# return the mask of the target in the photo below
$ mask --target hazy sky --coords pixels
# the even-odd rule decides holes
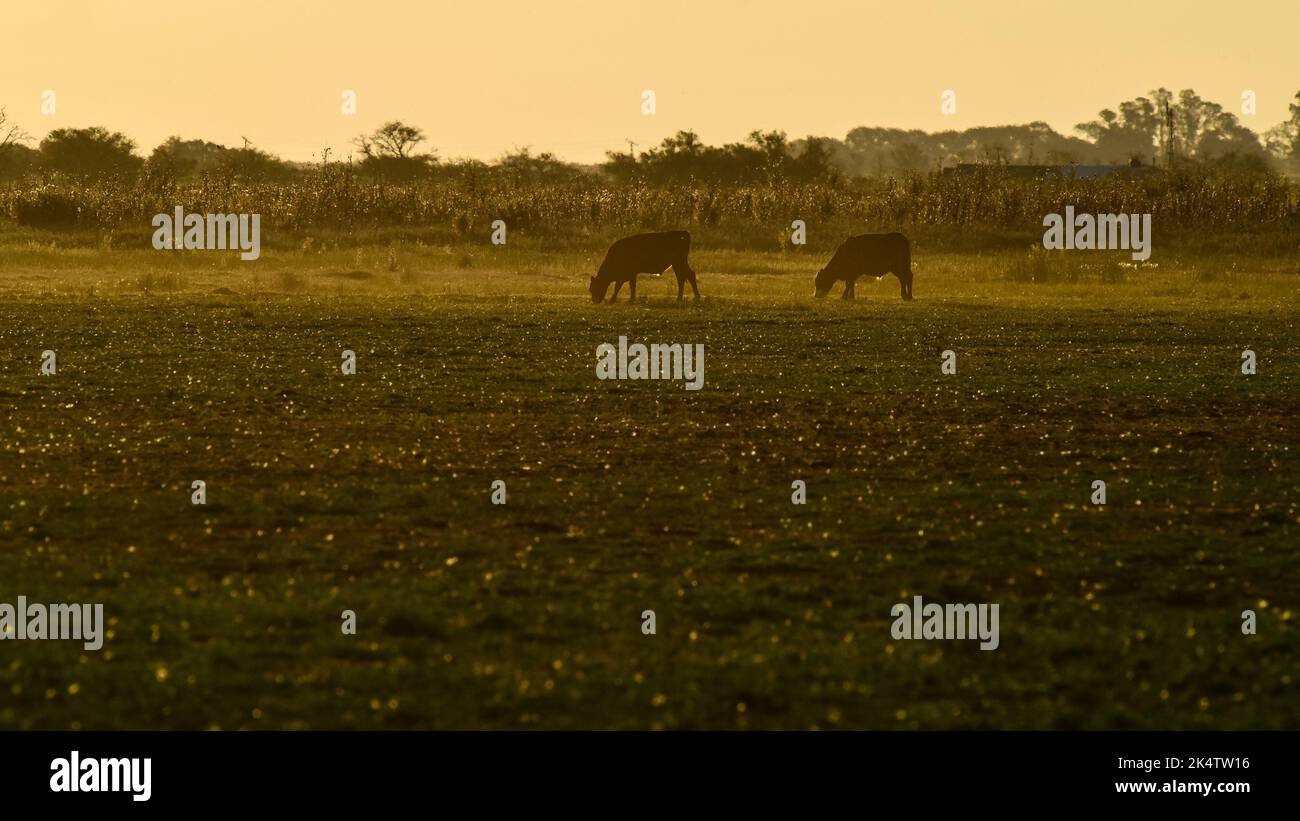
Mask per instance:
[[[309,160],[328,145],[338,158],[352,151],[351,138],[396,117],[424,128],[441,156],[489,159],[522,145],[577,161],[596,161],[631,138],[643,148],[687,127],[710,143],[740,140],[754,128],[839,137],[860,124],[933,130],[1045,120],[1063,134],[1104,108],[1159,87],[1189,88],[1239,114],[1242,90],[1256,91],[1259,113],[1241,120],[1261,133],[1281,120],[1300,85],[1300,0],[1088,0],[907,0],[891,4],[861,0],[658,0],[478,0],[459,2],[224,0],[0,0],[0,105],[37,140],[53,128],[101,125],[135,138],[143,155],[171,134],[239,146],[242,137],[287,159]],[[357,92],[357,114],[339,112],[345,88]],[[941,92],[957,92],[957,114],[941,114]],[[657,114],[641,114],[641,93],[655,90]],[[56,92],[56,114],[41,115],[41,94]]]

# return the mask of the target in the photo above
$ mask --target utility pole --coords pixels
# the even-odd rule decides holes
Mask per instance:
[[[1172,108],[1166,100],[1165,105],[1165,112],[1167,143],[1168,143],[1166,161],[1166,167],[1171,169],[1174,157],[1174,147],[1173,112]]]

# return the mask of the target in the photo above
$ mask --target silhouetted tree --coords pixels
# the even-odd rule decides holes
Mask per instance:
[[[50,170],[77,176],[98,176],[135,173],[144,161],[134,153],[135,143],[121,133],[110,132],[100,126],[80,129],[68,128],[53,130],[39,144],[39,161],[43,167]]]
[[[174,135],[154,149],[145,165],[151,171],[160,171],[179,179],[208,174],[258,180],[272,180],[289,178],[297,171],[292,165],[249,144],[237,149],[201,140],[182,140]]]
[[[788,162],[789,175],[799,180],[810,181],[832,180],[838,176],[833,160],[834,140],[809,136],[796,148],[792,148],[796,155]]]
[[[1218,104],[1202,99],[1189,88],[1176,95],[1162,88],[1151,92],[1149,97],[1140,97],[1120,104],[1118,114],[1108,109],[1099,113],[1098,119],[1077,125],[1075,129],[1086,135],[1109,163],[1138,157],[1145,162],[1159,157],[1167,163],[1170,133],[1166,119],[1166,105],[1173,116],[1173,140],[1175,153],[1179,158],[1205,161],[1230,155],[1263,157],[1264,149],[1255,133],[1240,124],[1236,116]]]
[[[1282,164],[1284,170],[1294,174],[1300,174],[1300,92],[1297,92],[1293,101],[1289,106],[1289,118],[1266,132],[1266,145],[1270,154]]]
[[[1097,156],[1102,162],[1117,163],[1127,162],[1136,157],[1147,163],[1155,158],[1160,146],[1164,143],[1161,99],[1158,92],[1153,92],[1154,100],[1142,96],[1120,104],[1118,113],[1110,109],[1100,111],[1097,120],[1077,124],[1074,129],[1087,137],[1093,145]]]
[[[422,130],[417,127],[407,125],[399,121],[391,121],[383,125],[370,134],[358,136],[354,141],[365,158],[380,157],[410,158],[418,143],[425,142],[426,136]]]
[[[11,179],[24,175],[34,166],[35,152],[24,144],[31,138],[15,123],[10,120],[4,108],[0,106],[0,178]]]
[[[1254,132],[1240,124],[1235,114],[1224,110],[1221,105],[1201,98],[1191,90],[1183,90],[1179,95],[1179,103],[1174,107],[1175,117],[1175,143],[1184,146],[1184,155],[1201,160],[1210,160],[1227,156],[1262,156],[1265,150]]]
[[[10,120],[4,107],[0,107],[0,155],[4,155],[11,147],[20,145],[30,138],[18,125]]]
[[[534,156],[528,146],[502,156],[496,163],[496,168],[501,172],[520,182],[550,182],[571,179],[583,173],[575,167],[561,161],[548,151]]]
[[[410,179],[423,174],[436,162],[436,155],[432,152],[418,155],[414,153],[416,147],[427,139],[422,129],[397,121],[390,121],[368,135],[360,135],[353,141],[362,154],[360,170],[364,173],[395,180]]]
[[[0,153],[0,179],[18,179],[36,170],[38,163],[38,153],[27,146],[17,143],[13,143]]]

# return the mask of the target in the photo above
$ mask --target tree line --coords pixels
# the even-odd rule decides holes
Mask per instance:
[[[1076,136],[1061,135],[1044,122],[935,132],[876,127],[856,127],[842,139],[811,136],[793,141],[782,131],[752,132],[745,141],[717,146],[705,145],[693,131],[682,131],[645,150],[609,151],[604,162],[590,167],[567,163],[549,153],[533,154],[527,147],[506,154],[491,163],[465,159],[441,160],[436,151],[424,149],[429,137],[420,127],[394,120],[352,141],[357,153],[347,162],[360,175],[396,182],[438,177],[511,179],[530,182],[561,181],[594,174],[619,182],[670,183],[690,180],[721,183],[749,183],[779,179],[803,182],[831,182],[839,178],[878,177],[927,172],[962,163],[1001,165],[1131,164],[1168,166],[1176,162],[1226,165],[1245,171],[1300,175],[1300,91],[1289,106],[1289,117],[1261,136],[1242,125],[1235,114],[1187,89],[1177,93],[1158,88],[1075,126]],[[0,109],[0,179],[14,180],[36,175],[58,174],[78,178],[151,176],[184,181],[205,176],[263,181],[287,180],[332,163],[327,149],[316,164],[285,161],[245,141],[239,148],[196,139],[169,138],[144,158],[128,136],[99,127],[55,129],[37,144]]]

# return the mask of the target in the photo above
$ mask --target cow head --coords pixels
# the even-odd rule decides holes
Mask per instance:
[[[900,282],[901,296],[903,300],[908,301],[912,300],[912,292],[913,274],[911,270],[897,274]]]
[[[822,298],[826,296],[834,282],[833,276],[827,273],[826,269],[824,268],[817,273],[815,280],[815,292],[814,296],[817,298]]]
[[[603,302],[608,285],[608,283],[599,283],[597,276],[591,276],[589,283],[589,290],[593,303],[599,303]]]

